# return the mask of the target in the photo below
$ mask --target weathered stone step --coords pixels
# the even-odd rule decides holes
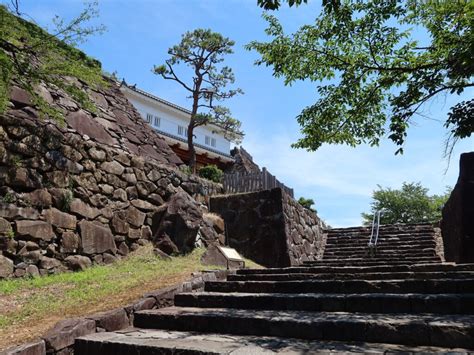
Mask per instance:
[[[433,224],[420,224],[412,225],[406,224],[402,225],[401,223],[397,225],[382,225],[378,228],[380,232],[397,231],[401,232],[412,231],[433,231],[434,229]],[[371,226],[359,226],[355,227],[333,228],[325,230],[328,233],[333,233],[337,234],[364,231],[370,233],[372,228]]]
[[[387,262],[387,263],[403,261],[417,262],[432,262],[430,261],[441,262],[439,256],[435,255],[411,255],[383,254],[375,253],[374,257],[369,254],[365,255],[355,254],[340,255],[328,254],[330,255],[323,254],[323,259],[321,259],[322,262],[326,262],[346,260],[355,261],[377,261],[379,260]],[[306,264],[310,263],[311,265],[315,261],[308,261],[303,263]]]
[[[365,280],[361,279],[343,280],[314,280],[292,281],[218,281],[205,282],[204,290],[207,292],[231,292],[254,293],[286,293],[290,294],[295,293],[421,293],[425,294],[448,293],[474,293],[474,279],[471,278],[467,279],[436,279],[432,280],[406,279],[382,280]]]
[[[363,258],[347,258],[333,259],[326,259],[314,261],[307,261],[303,262],[303,265],[324,265],[331,266],[356,265],[360,266],[383,265],[388,265],[386,264],[395,265],[411,264],[420,263],[439,263],[442,261],[438,258],[379,258],[376,256],[373,258],[369,257]]]
[[[295,294],[263,293],[236,293],[200,292],[198,293],[187,293],[177,294],[174,300],[175,306],[184,307],[248,309],[261,310],[290,310],[319,312],[323,311],[330,312],[392,313],[425,313],[448,314],[474,314],[474,294],[386,294],[382,293],[362,294],[345,294],[317,293]]]
[[[374,254],[378,257],[395,257],[399,258],[408,257],[412,258],[421,257],[436,257],[437,255],[434,250],[420,251],[415,250],[403,252],[396,250],[392,251],[382,250],[377,250]],[[370,255],[370,252],[367,248],[366,250],[354,251],[345,251],[341,252],[336,250],[332,251],[324,250],[324,258],[345,257],[365,257]]]
[[[406,241],[411,240],[415,241],[418,240],[429,239],[427,238],[433,239],[433,233],[400,233],[398,234],[379,234],[378,240],[402,240]],[[334,241],[348,240],[353,241],[364,240],[368,241],[371,235],[370,233],[364,234],[337,234],[336,235],[330,234],[327,235],[327,240]]]
[[[335,313],[319,312],[261,310],[257,313],[253,310],[210,308],[187,308],[172,307],[163,309],[140,311],[135,314],[134,323],[136,327],[145,328],[243,335],[290,337],[303,339],[375,342],[391,343],[415,346],[432,346],[474,348],[474,316],[464,315],[429,315],[419,314],[415,315],[405,314],[353,314],[342,312]]]
[[[436,247],[435,242],[433,241],[426,241],[421,243],[406,243],[402,242],[382,243],[377,243],[377,248],[388,248],[392,249],[399,248],[406,248],[404,249],[415,248]],[[352,248],[356,249],[363,248],[367,248],[369,242],[365,241],[366,242],[353,242],[329,243],[325,244],[327,248]]]
[[[315,261],[308,261],[303,263],[303,265],[310,265],[314,266],[316,265],[339,266],[351,265],[356,266],[364,266],[387,265],[387,264],[394,265],[400,265],[420,263],[440,263],[440,259],[414,258],[395,259],[387,258],[378,258],[376,257],[372,258],[368,257],[363,259],[359,258],[350,259],[352,258],[328,259],[321,260]]]
[[[436,250],[436,246],[434,241],[429,243],[423,244],[419,244],[403,245],[394,247],[389,245],[377,244],[377,250],[381,251],[388,250],[394,250],[394,249],[405,252],[406,251],[410,251],[414,249],[421,250]],[[339,251],[343,252],[356,251],[366,251],[369,245],[365,244],[361,246],[345,246],[343,247],[335,245],[325,245],[325,251]]]
[[[426,237],[413,238],[409,239],[393,238],[379,238],[377,242],[378,244],[393,245],[404,245],[422,243],[433,242],[434,240],[432,236],[424,236]],[[332,238],[334,239],[328,238],[326,241],[327,245],[367,245],[369,241],[369,238],[348,238],[343,237],[339,238]]]
[[[408,236],[429,235],[434,235],[435,231],[432,229],[408,230],[381,229],[379,232],[379,236]],[[340,236],[346,237],[352,237],[365,236],[370,237],[372,234],[372,229],[367,230],[349,231],[336,232],[338,231],[330,231],[326,232],[327,236],[331,238],[336,238]],[[376,235],[376,233],[373,234]]]
[[[245,275],[250,274],[274,274],[297,273],[359,273],[392,272],[428,272],[459,271],[474,271],[474,264],[458,264],[443,262],[445,263],[423,264],[401,265],[387,265],[365,266],[301,266],[281,268],[251,269],[241,269],[236,271],[237,274]]]
[[[392,344],[364,343],[328,341],[314,341],[291,338],[253,336],[225,335],[213,333],[201,334],[193,332],[185,332],[135,328],[130,328],[126,330],[107,333],[97,333],[82,337],[77,339],[74,351],[75,355],[102,355],[106,354],[123,355],[153,355],[162,354],[166,355],[187,354],[252,354],[256,355],[273,353],[284,354],[344,353],[352,352],[359,353],[381,354],[398,352],[411,353],[448,353],[467,354],[469,350],[456,348],[422,347],[411,347]]]
[[[455,279],[461,279],[470,278],[474,279],[474,271],[461,271],[457,272],[377,272],[373,273],[369,272],[365,273],[295,273],[269,274],[243,274],[227,275],[227,281],[285,281],[308,280],[338,280],[357,279],[374,280],[397,279],[442,279],[446,278]]]

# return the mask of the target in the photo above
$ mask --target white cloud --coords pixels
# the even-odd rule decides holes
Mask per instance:
[[[315,199],[318,212],[332,226],[342,226],[357,225],[361,223],[360,212],[368,211],[372,192],[379,185],[386,187],[399,188],[404,181],[419,181],[430,189],[430,193],[444,193],[446,185],[454,186],[458,173],[459,152],[472,150],[472,143],[467,141],[460,144],[457,148],[447,174],[443,175],[447,163],[442,160],[442,143],[434,137],[430,139],[418,138],[418,132],[414,132],[412,139],[407,140],[405,156],[394,156],[395,146],[389,142],[385,142],[379,147],[360,146],[356,148],[326,145],[316,152],[293,149],[289,146],[297,139],[289,132],[280,132],[276,135],[267,136],[263,131],[248,132],[244,145],[260,166],[264,166],[282,182],[295,189],[295,197],[303,196]]]

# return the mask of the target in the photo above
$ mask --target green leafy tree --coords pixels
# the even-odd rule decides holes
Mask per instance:
[[[252,41],[246,48],[259,51],[261,57],[256,64],[271,66],[275,77],[283,77],[287,86],[298,80],[308,80],[316,82],[319,99],[312,105],[305,108],[297,118],[304,136],[292,146],[312,151],[319,148],[323,143],[357,145],[365,143],[375,146],[386,134],[398,147],[395,153],[402,153],[408,127],[412,124],[415,117],[424,115],[425,104],[436,97],[447,94],[461,94],[466,88],[474,86],[474,2],[467,0],[447,1],[387,0],[365,1],[359,0],[331,1],[323,1],[323,9],[313,25],[304,25],[292,35],[287,35],[276,17],[264,13],[269,25],[265,32],[272,38],[269,42]],[[444,124],[449,133],[448,147],[452,147],[458,139],[469,137],[474,130],[474,101],[472,99],[453,106]],[[417,33],[427,33],[424,39],[416,40]]]
[[[166,60],[165,64],[154,67],[153,71],[165,79],[176,81],[189,93],[192,100],[191,116],[187,131],[187,138],[189,154],[189,165],[196,173],[196,154],[194,146],[194,129],[197,127],[212,124],[217,126],[223,131],[226,138],[237,143],[239,142],[243,134],[240,128],[241,122],[232,117],[229,109],[214,103],[228,99],[238,94],[243,93],[241,89],[226,89],[227,85],[234,83],[235,78],[231,67],[218,65],[224,61],[224,56],[233,53],[234,41],[208,29],[197,29],[183,35],[180,43],[172,47],[168,51],[170,58]],[[178,75],[177,68],[181,64],[188,66],[191,72],[188,76],[191,80],[187,79],[185,74]]]
[[[39,84],[52,85],[65,91],[84,107],[93,110],[94,108],[86,93],[78,89],[71,78],[79,79],[92,87],[105,85],[99,62],[88,57],[82,52],[73,47],[85,41],[88,36],[105,31],[104,26],[84,26],[88,21],[98,16],[97,7],[97,2],[88,3],[83,11],[69,22],[57,16],[53,19],[54,29],[49,33],[36,24],[23,19],[23,17],[30,19],[28,15],[21,13],[18,1],[12,1],[10,9],[0,3],[0,113],[5,112],[9,99],[10,87],[13,81],[20,87],[28,92],[41,115],[63,121],[63,114],[58,110],[53,108],[38,94],[36,89]]]
[[[281,0],[257,0],[257,5],[266,10],[277,10],[281,5]],[[299,6],[303,3],[307,3],[307,0],[283,0],[289,3],[287,4],[291,7],[295,5],[295,6]]]
[[[312,211],[316,213],[317,211],[311,207],[315,204],[313,203],[315,203],[313,199],[309,198],[300,197],[298,200],[298,203],[303,206],[303,207]]]
[[[378,189],[373,192],[371,207],[371,213],[362,213],[364,224],[368,225],[372,223],[374,214],[378,211],[382,210],[381,219],[381,224],[408,223],[425,223],[438,222],[441,218],[441,210],[449,197],[451,189],[447,189],[446,193],[442,195],[428,195],[428,189],[424,187],[419,183],[410,183],[404,182],[401,189],[382,188],[378,184]]]

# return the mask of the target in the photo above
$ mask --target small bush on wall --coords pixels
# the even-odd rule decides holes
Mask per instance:
[[[224,172],[215,165],[208,165],[199,169],[199,176],[217,183],[220,183]]]

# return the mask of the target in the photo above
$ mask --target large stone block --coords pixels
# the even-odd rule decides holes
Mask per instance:
[[[92,262],[88,257],[80,255],[72,255],[68,257],[65,260],[66,265],[71,269],[75,271],[81,271],[86,269],[92,265]]]
[[[9,234],[12,230],[10,223],[10,222],[5,219],[1,217],[0,218],[0,235],[5,235]]]
[[[0,217],[12,220],[23,219],[36,219],[39,217],[39,213],[36,209],[29,207],[22,208],[17,206],[13,204],[8,204],[0,203]]]
[[[48,207],[52,205],[52,198],[51,194],[46,190],[48,189],[39,189],[29,193],[27,193],[23,195],[23,199],[29,203],[31,205],[37,207],[41,207],[43,208]]]
[[[81,245],[80,239],[78,235],[74,232],[70,231],[66,231],[62,233],[61,240],[60,249],[61,253],[76,253],[79,249]]]
[[[96,208],[92,207],[80,199],[76,198],[71,202],[70,207],[70,212],[86,218],[89,219],[93,219],[100,215],[101,211]]]
[[[131,206],[127,208],[126,213],[126,218],[127,222],[136,227],[141,227],[143,224],[145,220],[146,216],[146,214],[140,211],[136,208],[132,206]]]
[[[122,308],[114,310],[97,314],[89,318],[96,322],[96,326],[104,329],[107,331],[114,331],[119,330],[125,328],[129,326],[129,320],[126,311]]]
[[[45,355],[46,353],[46,349],[45,342],[42,340],[38,340],[40,341],[37,341],[11,348],[7,349],[4,354],[7,355]]]
[[[172,245],[167,241],[168,237],[180,252],[187,252],[193,249],[195,244],[196,238],[202,219],[202,213],[197,202],[190,197],[187,193],[182,190],[171,197],[167,203],[159,207],[158,211],[153,215],[152,224],[153,240],[156,246],[160,248],[160,244]],[[167,248],[163,251],[167,252],[174,248]]]
[[[80,229],[82,249],[84,254],[94,254],[103,253],[109,251],[115,253],[116,247],[112,233],[108,226],[101,225],[84,220],[78,224]]]
[[[51,224],[49,222],[39,221],[21,220],[15,222],[16,226],[16,231],[18,235],[33,238],[31,239],[50,241],[55,235],[52,228]]]
[[[47,346],[48,350],[58,351],[65,348],[73,345],[76,338],[82,336],[96,332],[96,325],[95,321],[88,319],[80,319],[68,319],[58,322],[43,338]]]
[[[55,208],[51,208],[43,211],[43,215],[48,222],[57,227],[75,230],[77,221],[76,216],[71,215],[67,213],[62,212]]]
[[[115,161],[110,161],[112,162],[105,162],[101,164],[100,168],[108,173],[118,175],[122,175],[125,169],[119,162]]]
[[[9,259],[2,255],[0,255],[0,278],[4,278],[8,277],[13,274],[14,269],[14,265],[13,261]]]

